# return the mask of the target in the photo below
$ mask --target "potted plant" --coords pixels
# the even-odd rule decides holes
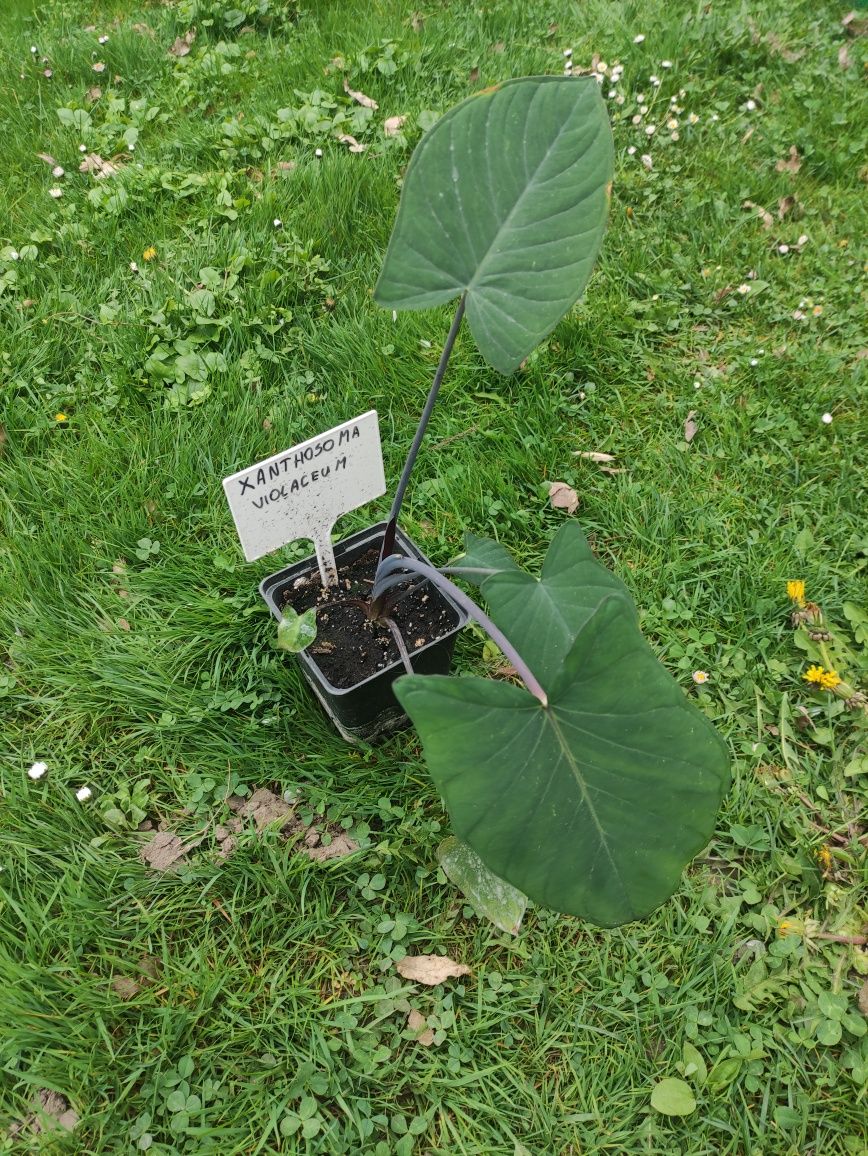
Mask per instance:
[[[384,528],[368,596],[349,591],[357,613],[401,637],[393,616],[406,600],[438,594],[458,614],[474,616],[500,646],[524,686],[472,676],[430,675],[416,667],[406,639],[394,642],[401,658],[390,671],[391,690],[421,735],[427,763],[448,810],[474,885],[504,882],[538,902],[607,927],[646,915],[673,893],[685,864],[707,843],[729,778],[728,754],[713,728],[657,660],[639,630],[635,606],[622,582],[595,559],[576,523],[565,523],[550,545],[539,580],[521,570],[501,545],[468,535],[460,564],[439,571],[399,534],[400,505],[463,317],[486,361],[502,373],[512,373],[573,305],[586,285],[605,230],[612,173],[612,135],[597,84],[592,78],[533,77],[513,80],[475,95],[446,113],[422,139],[406,171],[398,214],[374,298],[387,309],[422,309],[458,298],[456,313]],[[281,629],[288,648],[311,651],[323,633],[314,607],[285,608]],[[488,607],[487,614],[445,576],[448,571],[476,583]]]

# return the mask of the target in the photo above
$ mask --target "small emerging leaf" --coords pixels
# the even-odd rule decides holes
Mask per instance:
[[[291,607],[284,607],[277,632],[277,648],[293,653],[298,653],[304,650],[314,642],[317,634],[316,611],[312,608],[300,614],[296,613]]]

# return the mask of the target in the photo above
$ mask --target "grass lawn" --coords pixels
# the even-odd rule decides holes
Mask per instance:
[[[857,681],[868,650],[866,603],[864,287],[866,218],[865,14],[828,0],[718,2],[502,0],[298,0],[5,0],[0,13],[0,422],[0,699],[0,1151],[532,1156],[567,1153],[865,1154],[868,1081],[864,714],[802,679],[812,656],[796,645],[785,582],[800,578],[850,649],[848,675]],[[675,897],[646,921],[607,931],[534,907],[515,938],[477,917],[436,864],[448,822],[411,730],[369,750],[342,742],[281,653],[256,585],[268,573],[311,552],[307,542],[245,564],[220,484],[224,476],[373,407],[379,411],[388,478],[397,479],[452,311],[390,314],[371,300],[411,149],[438,114],[475,89],[522,73],[561,73],[567,47],[577,69],[603,65],[617,153],[609,235],[585,298],[513,379],[490,370],[462,331],[405,508],[403,524],[438,565],[460,553],[464,529],[497,538],[533,567],[566,515],[547,503],[552,480],[573,485],[594,550],[630,586],[657,654],[720,729],[733,754],[734,782],[711,845],[689,868]],[[242,831],[224,859],[215,828],[229,821],[226,796],[292,792],[300,825],[348,831],[360,850],[323,863],[273,829]],[[153,871],[140,859],[139,813],[198,843],[173,871]],[[446,953],[472,973],[430,989],[401,980],[395,966],[405,953]],[[79,1116],[73,1132],[38,1131],[32,1103],[51,1089]],[[679,1117],[652,1108],[652,1090],[669,1077],[691,1085],[696,1107]],[[497,661],[479,631],[463,632],[457,666],[480,673]],[[340,522],[345,534],[385,515],[386,498]],[[575,450],[615,454],[611,474]],[[364,108],[344,85],[379,103]]]

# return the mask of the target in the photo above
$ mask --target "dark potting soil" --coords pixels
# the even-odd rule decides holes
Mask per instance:
[[[290,605],[298,614],[314,606],[325,606],[317,611],[317,638],[306,652],[333,687],[344,689],[353,686],[400,660],[400,653],[387,625],[369,621],[362,607],[344,604],[346,599],[369,599],[379,555],[379,548],[375,545],[353,560],[339,564],[339,587],[323,588],[318,570],[296,580],[293,588],[285,591],[281,607]],[[420,588],[409,594],[394,607],[391,616],[397,625],[411,660],[415,651],[447,634],[457,625],[458,615],[431,583],[424,583]]]

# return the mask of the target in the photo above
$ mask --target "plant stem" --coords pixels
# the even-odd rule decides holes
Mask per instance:
[[[393,556],[380,564],[377,575],[384,579],[397,569],[407,569],[425,576],[438,588],[447,592],[453,600],[481,625],[509,660],[527,689],[545,707],[549,707],[546,693],[528,666],[504,634],[473,600],[435,568],[414,558]],[[375,601],[378,596],[378,584],[376,581],[371,595]]]
[[[396,526],[406,489],[423,439],[428,425],[460,326],[465,309],[465,294],[462,294],[441,354],[432,384],[406,461],[393,500],[380,554],[380,561],[394,552]]]

